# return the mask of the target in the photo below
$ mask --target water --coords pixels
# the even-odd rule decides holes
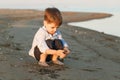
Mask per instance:
[[[103,32],[111,35],[118,36],[120,37],[120,13],[113,13],[113,16],[108,18],[103,19],[99,19],[93,20],[82,22],[78,22],[69,23],[67,24],[77,26],[80,27],[78,26],[82,27],[94,30],[101,32]]]
[[[72,1],[68,0],[60,1],[62,0],[29,0],[29,3],[28,0],[1,0],[0,3],[0,8],[21,9],[32,9],[43,10],[48,7],[56,7],[62,11],[69,11],[86,12],[102,12],[111,13],[115,16],[113,16],[109,18],[94,20],[82,22],[70,23],[69,24],[69,25],[73,25],[87,28],[102,32],[113,35],[118,36],[120,37],[120,14],[119,16],[120,12],[120,0],[91,0],[93,1],[85,0],[76,0]]]

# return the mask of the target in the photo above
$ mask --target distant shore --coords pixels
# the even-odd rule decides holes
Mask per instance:
[[[0,15],[7,17],[8,17],[14,20],[15,19],[16,20],[29,19],[36,18],[40,18],[41,19],[42,18],[43,19],[44,12],[42,11],[36,10],[26,9],[28,10],[24,9],[0,9]],[[87,12],[62,12],[64,22],[71,22],[84,21],[92,19],[98,19],[102,18],[111,17],[112,15],[113,14],[105,13],[99,13],[95,12],[97,13]]]
[[[38,28],[43,26],[43,19],[44,11],[32,10],[26,9],[28,10],[16,9],[0,9],[0,80],[119,80],[120,78],[120,68],[119,70],[120,64],[120,39],[119,37],[111,36],[106,34],[91,30],[80,27],[78,27],[67,25],[67,23],[72,22],[77,22],[90,20],[94,19],[98,19],[110,17],[112,16],[112,14],[106,13],[98,13],[78,12],[62,12],[63,19],[63,23],[59,29],[62,33],[64,38],[68,43],[69,47],[71,51],[71,54],[64,60],[65,66],[61,66],[55,65],[51,63],[49,67],[42,67],[38,65],[36,60],[32,58],[28,55],[28,52],[31,46],[34,35],[38,29]]]

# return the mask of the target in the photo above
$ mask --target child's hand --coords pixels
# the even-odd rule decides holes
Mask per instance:
[[[61,57],[59,58],[63,58],[67,55],[65,55],[64,50],[57,50],[57,55]]]
[[[64,49],[64,54],[69,54],[70,52],[70,51],[66,46]]]
[[[62,54],[64,54],[64,50],[57,50],[57,55],[60,56]]]

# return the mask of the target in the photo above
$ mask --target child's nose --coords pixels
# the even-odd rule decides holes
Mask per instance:
[[[54,31],[58,30],[56,29],[55,27]]]

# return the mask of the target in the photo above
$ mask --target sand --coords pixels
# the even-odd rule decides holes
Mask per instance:
[[[19,10],[1,9],[0,12],[0,80],[120,80],[120,37],[114,36],[91,30],[80,27],[70,26],[66,24],[69,22],[84,21],[94,19],[106,18],[112,16],[111,14],[102,13],[98,13],[74,12],[64,12],[62,13],[64,22],[60,28],[64,38],[68,43],[71,51],[71,54],[67,56],[67,57],[64,62],[65,64],[66,65],[62,66],[51,64],[50,63],[50,67],[42,67],[37,64],[37,61],[28,55],[28,52],[31,46],[34,35],[38,28],[42,26],[43,15],[43,11],[31,10]]]

